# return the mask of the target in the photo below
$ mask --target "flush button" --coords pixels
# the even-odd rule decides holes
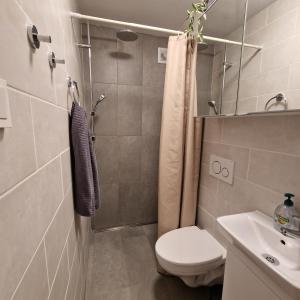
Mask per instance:
[[[213,171],[215,174],[220,174],[222,169],[221,170],[221,165],[219,161],[214,161],[212,165]]]
[[[210,175],[219,179],[229,184],[233,184],[234,168],[234,161],[230,160],[217,156],[213,154],[213,155],[210,156],[210,164],[209,173]]]
[[[228,177],[229,175],[229,170],[225,167],[223,168],[222,169],[222,176],[224,177]]]

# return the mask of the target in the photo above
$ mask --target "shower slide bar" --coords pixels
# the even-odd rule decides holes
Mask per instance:
[[[183,34],[183,32],[169,29],[151,26],[144,25],[135,23],[132,23],[115,20],[102,18],[91,16],[80,14],[81,13],[70,12],[71,17],[84,20],[98,22],[124,26],[128,27],[132,27],[142,29],[159,32],[165,33],[173,35]],[[239,42],[226,39],[219,38],[208,36],[204,36],[204,40],[209,41],[220,43],[227,44],[242,46],[244,44],[241,42]],[[249,48],[253,48],[259,50],[260,50],[264,47],[258,45],[250,44],[245,43],[244,46]]]

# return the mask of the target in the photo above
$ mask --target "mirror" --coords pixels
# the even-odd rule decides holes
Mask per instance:
[[[245,43],[261,45],[263,49],[259,50],[244,46],[243,52],[239,96],[237,104],[237,114],[281,112],[293,111],[300,108],[300,35],[299,17],[300,1],[272,0],[249,0],[245,34]],[[259,11],[255,13],[258,2],[262,6]]]
[[[296,111],[300,109],[300,1],[272,0],[219,0],[207,15],[207,19],[204,29],[206,35],[231,40],[226,43],[210,41],[207,49],[203,50],[199,49],[197,71],[198,93],[198,115],[229,115],[260,114]],[[238,42],[233,46],[232,41]]]
[[[230,40],[238,43],[236,44],[227,44],[221,41],[217,41],[213,39],[206,41],[209,47],[205,48],[198,45],[197,76],[198,104],[198,115],[210,115],[229,114],[233,112],[236,103],[239,63],[240,61],[244,16],[245,1],[237,0],[218,0],[214,6],[207,14],[207,19],[204,26],[204,34],[213,38]]]

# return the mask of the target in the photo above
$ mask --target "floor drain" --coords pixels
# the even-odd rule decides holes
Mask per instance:
[[[263,254],[262,256],[270,263],[275,265],[278,266],[280,264],[278,259],[271,255],[267,254]]]

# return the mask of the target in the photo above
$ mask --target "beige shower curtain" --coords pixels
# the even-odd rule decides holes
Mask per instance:
[[[195,225],[197,206],[197,198],[199,175],[200,158],[202,125],[202,118],[195,118],[197,110],[196,70],[197,48],[197,43],[186,35],[169,37],[168,52],[162,118],[160,145],[159,172],[158,213],[158,234],[159,236],[171,230],[181,227]]]

